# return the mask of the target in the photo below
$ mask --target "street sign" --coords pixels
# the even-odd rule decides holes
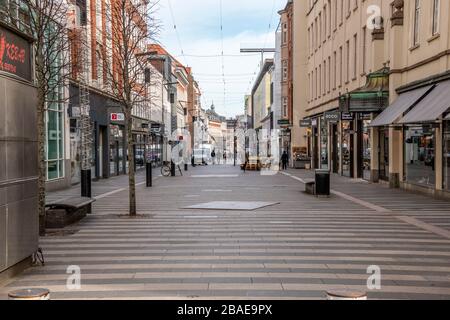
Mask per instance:
[[[122,113],[111,113],[111,121],[125,121],[125,115]]]
[[[312,122],[311,119],[306,119],[308,120],[300,120],[300,123],[299,124],[301,128],[308,128],[312,126]]]

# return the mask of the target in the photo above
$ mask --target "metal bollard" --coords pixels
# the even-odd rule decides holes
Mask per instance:
[[[146,187],[152,187],[152,164],[151,162],[147,162],[146,165]]]
[[[367,300],[367,296],[366,292],[360,291],[340,290],[334,290],[330,291],[327,291],[327,300]]]
[[[8,294],[9,300],[50,300],[50,292],[48,289],[42,288],[33,288],[29,289],[23,289],[15,291],[13,291]]]
[[[186,162],[184,165],[184,170],[187,171],[188,171],[188,165]]]

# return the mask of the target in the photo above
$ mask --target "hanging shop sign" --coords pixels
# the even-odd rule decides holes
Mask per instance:
[[[337,122],[339,121],[340,117],[340,112],[336,111],[332,111],[334,112],[325,112],[324,117],[326,122],[338,123]]]
[[[281,126],[289,126],[290,124],[290,120],[288,119],[279,119],[278,121],[278,125]]]
[[[31,45],[28,40],[5,28],[0,25],[0,71],[16,76],[28,81],[32,81],[31,54]]]
[[[341,114],[341,120],[346,121],[353,121],[354,119],[354,115],[353,113],[343,112]]]
[[[312,126],[312,122],[311,119],[308,119],[304,120],[300,120],[299,126],[302,128],[308,128]]]
[[[124,113],[111,113],[111,121],[118,122],[120,122],[125,121],[125,117]]]

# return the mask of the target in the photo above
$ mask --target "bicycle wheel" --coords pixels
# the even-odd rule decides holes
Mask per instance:
[[[171,174],[171,170],[170,166],[164,165],[166,166],[162,166],[161,170],[161,174],[166,177],[170,176]]]

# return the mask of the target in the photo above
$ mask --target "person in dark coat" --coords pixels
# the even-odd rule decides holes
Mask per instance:
[[[284,151],[281,158],[282,166],[282,170],[286,170],[287,169],[288,159],[288,155],[286,151]]]

